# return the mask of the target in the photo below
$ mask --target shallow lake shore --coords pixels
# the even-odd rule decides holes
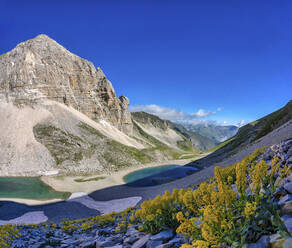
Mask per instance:
[[[202,154],[194,159],[178,160],[173,160],[158,162],[137,165],[115,172],[111,174],[93,174],[89,176],[75,176],[45,175],[40,177],[41,180],[55,190],[61,192],[79,193],[80,192],[88,194],[98,190],[118,185],[122,185],[125,184],[124,177],[128,174],[134,171],[142,169],[166,165],[171,164],[184,165],[190,162],[203,157],[206,154]],[[63,201],[65,199],[60,199],[38,200],[34,199],[12,198],[0,198],[0,201],[11,201],[25,204],[30,205],[34,205],[45,204]],[[90,180],[91,179],[100,177],[103,179],[95,180]],[[84,180],[84,182],[77,182],[78,178]]]
[[[42,181],[52,187],[54,190],[74,193],[79,192],[83,192],[88,194],[94,191],[105,188],[117,185],[125,184],[124,177],[128,174],[134,171],[142,169],[166,165],[171,164],[184,165],[195,159],[189,159],[185,160],[174,160],[159,162],[137,165],[130,167],[111,174],[93,174],[89,176],[61,176],[63,177],[55,176],[42,176],[41,179]],[[93,178],[98,177],[105,177],[102,179],[95,181],[76,182],[75,179],[83,179],[87,180]]]

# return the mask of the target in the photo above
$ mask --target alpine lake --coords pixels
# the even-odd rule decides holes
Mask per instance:
[[[171,165],[166,165],[147,168],[137,170],[128,174],[123,178],[125,182],[128,185],[132,187],[145,187],[159,185],[167,183],[184,177],[192,174],[196,172],[198,169],[193,167],[170,164]]]
[[[43,182],[41,180],[39,177],[0,177],[0,198],[21,198],[26,199],[43,200],[56,199],[54,198],[63,199],[67,199],[71,194],[67,192],[60,192],[56,191],[52,188]]]

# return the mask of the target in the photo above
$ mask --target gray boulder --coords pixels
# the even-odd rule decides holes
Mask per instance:
[[[149,240],[146,245],[146,248],[155,248],[162,244],[164,242],[161,240],[156,240],[158,241],[150,240]]]
[[[292,216],[290,216],[291,218],[286,219],[284,222],[285,225],[290,234],[292,234]]]
[[[288,201],[283,204],[281,208],[281,212],[284,216],[285,214],[288,215],[292,215],[292,200],[290,201]]]
[[[146,247],[147,242],[150,240],[151,235],[149,235],[151,234],[147,235],[141,238],[132,245],[132,248],[142,248]]]
[[[171,230],[166,230],[168,231],[163,231],[155,235],[150,238],[151,240],[156,241],[161,240],[165,242],[166,241],[170,240],[173,236],[173,231]]]
[[[277,203],[280,205],[285,204],[287,202],[292,200],[292,195],[288,194],[286,195],[280,199],[281,200]]]
[[[288,182],[290,183],[286,183],[284,186],[285,190],[290,194],[292,194],[292,182]]]

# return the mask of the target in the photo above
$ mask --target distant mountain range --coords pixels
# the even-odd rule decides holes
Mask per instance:
[[[218,143],[222,142],[226,140],[235,135],[238,130],[238,127],[233,125],[229,125],[225,126],[221,125],[217,125],[210,123],[200,123],[196,124],[187,123],[183,124],[182,124],[186,129],[193,132],[197,132],[203,136],[207,137],[212,140],[213,140]]]
[[[196,124],[180,122],[181,123],[175,123],[174,125],[177,129],[189,134],[192,140],[193,144],[197,146],[200,150],[205,151],[210,149],[219,144],[219,143],[224,141],[235,135],[239,127],[231,125],[227,126],[217,125],[210,123],[198,123]]]

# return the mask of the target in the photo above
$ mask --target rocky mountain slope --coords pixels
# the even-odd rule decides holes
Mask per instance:
[[[141,123],[133,123],[131,114],[128,110],[129,99],[124,96],[117,97],[113,87],[100,68],[95,68],[92,63],[71,53],[46,35],[40,35],[35,38],[21,43],[9,52],[0,56],[0,116],[2,120],[0,124],[0,155],[1,159],[0,170],[0,175],[35,175],[49,172],[54,173],[90,173],[94,171],[110,171],[135,164],[178,158],[186,152],[177,143],[184,142],[184,138],[169,130],[161,137],[153,133],[154,129],[146,130]]]
[[[173,148],[196,153],[199,152],[198,147],[191,142],[190,136],[186,133],[184,133],[179,130],[169,121],[163,120],[156,116],[145,112],[132,112],[132,118],[134,126],[134,133],[136,137],[140,137],[142,141],[154,146],[157,141],[163,144]],[[148,136],[143,135],[143,132],[148,133]],[[156,139],[156,142],[153,141],[153,138]],[[149,135],[152,137],[149,139]]]
[[[167,121],[162,120],[158,117],[144,112],[133,112],[132,115],[134,126],[137,136],[141,136],[140,137],[144,142],[148,142],[151,146],[151,141],[140,132],[142,131],[146,132],[149,134],[160,142],[165,144],[171,147],[178,148],[178,144],[181,140],[182,142],[184,138],[174,131]]]

